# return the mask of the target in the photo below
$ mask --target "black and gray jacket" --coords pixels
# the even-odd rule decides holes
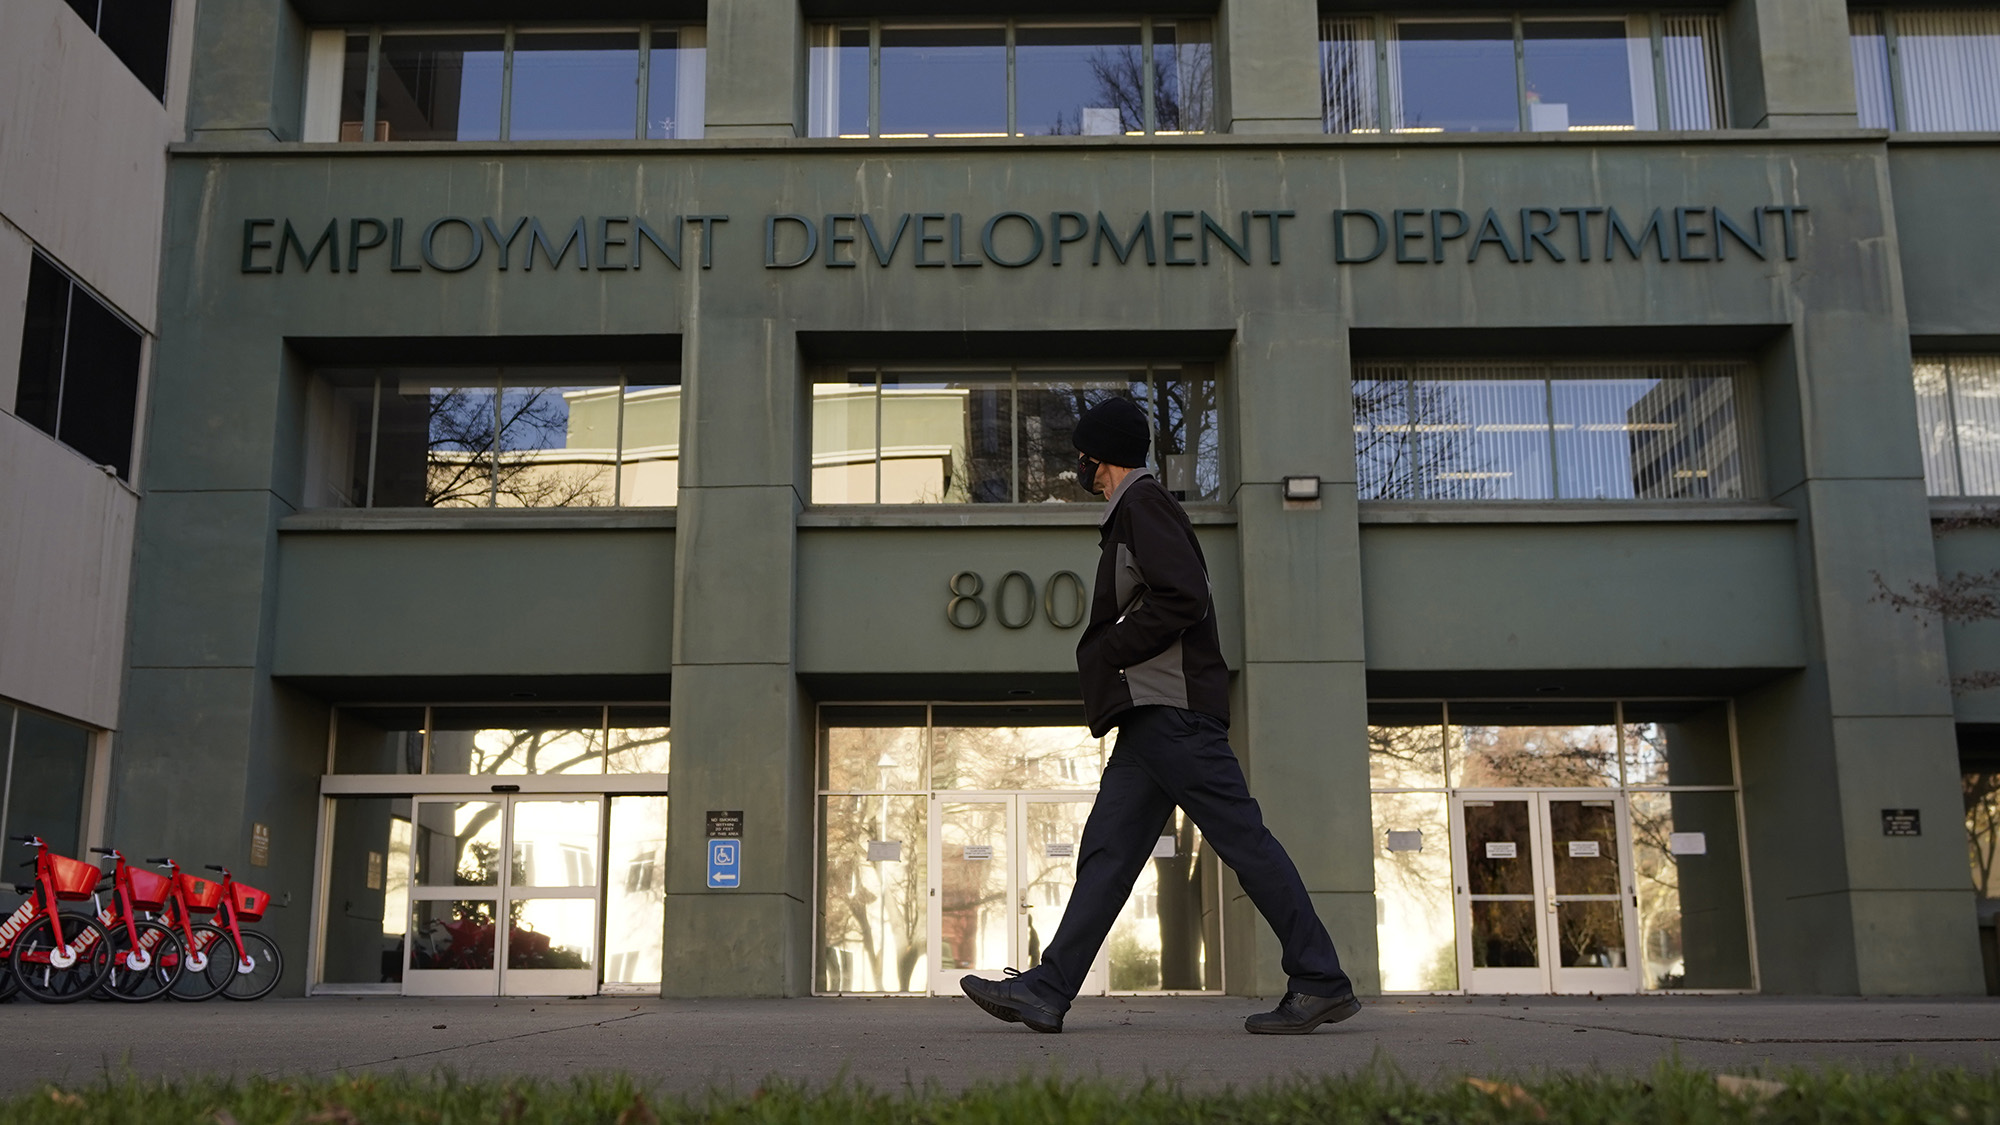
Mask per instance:
[[[1166,704],[1228,720],[1227,671],[1222,659],[1205,560],[1185,512],[1149,470],[1139,469],[1127,476],[1111,496],[1101,526],[1101,554],[1087,626],[1076,652],[1087,719],[1094,734],[1102,736],[1132,707]]]

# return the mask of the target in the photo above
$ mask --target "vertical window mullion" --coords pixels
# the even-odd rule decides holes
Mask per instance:
[[[489,507],[497,508],[498,476],[499,471],[498,456],[500,450],[503,420],[505,379],[504,374],[494,383],[495,395],[493,411],[494,432],[491,438],[488,454],[489,470]]]
[[[1626,763],[1625,742],[1626,734],[1623,710],[1623,701],[1614,701],[1614,746],[1617,757],[1617,765],[1620,791],[1624,791],[1630,783],[1626,775]]]
[[[1151,136],[1158,130],[1156,106],[1157,100],[1157,77],[1154,61],[1154,34],[1152,17],[1148,16],[1141,19],[1142,112],[1141,117],[1141,128],[1144,134]],[[1176,39],[1176,50],[1180,46]]]
[[[1674,125],[1672,116],[1671,103],[1664,48],[1664,16],[1656,10],[1649,16],[1652,61],[1656,103],[1656,128],[1663,131],[1672,129]]]
[[[62,411],[67,381],[67,356],[71,326],[78,288],[75,282],[64,272],[64,311],[60,330],[58,356],[55,375],[54,403],[49,418],[49,435],[61,442],[62,426]]]
[[[503,45],[503,64],[500,131],[500,140],[505,141],[511,139],[511,113],[512,85],[515,41],[515,26],[510,23],[505,27]]]
[[[1956,410],[1955,379],[1950,361],[1947,357],[1942,360],[1945,388],[1944,396],[1949,430],[1951,451],[1956,480],[1955,494],[1961,496],[1969,494],[1963,460],[1960,436],[1959,421]]]
[[[372,509],[375,494],[381,412],[382,379],[379,374],[374,381],[371,408],[371,416],[364,507]]]
[[[363,109],[360,141],[373,142],[376,138],[376,125],[382,38],[380,26],[371,27],[369,34],[369,49],[364,88]]]
[[[1448,793],[1451,789],[1454,778],[1451,760],[1453,747],[1450,738],[1451,722],[1449,712],[1449,700],[1441,701],[1441,713],[1443,725],[1441,731],[1441,766],[1444,772],[1443,782]]]
[[[1016,57],[1016,21],[1010,18],[1005,21],[1004,28],[1005,52],[1005,95],[1006,101],[1005,128],[1009,137],[1017,134]]]
[[[618,405],[616,416],[614,458],[614,506],[622,506],[622,476],[625,424],[625,413],[628,396],[628,375],[625,369],[621,367],[618,388]]]
[[[432,730],[433,708],[427,705],[423,709],[423,722],[422,741],[420,749],[420,771],[426,775],[432,773]]]
[[[873,398],[875,411],[873,468],[874,474],[873,502],[879,504],[883,502],[882,488],[883,432],[883,373],[879,368],[874,371],[874,393]]]
[[[1526,91],[1523,19],[1517,14],[1512,17],[1518,127],[1521,132],[1530,132],[1531,123]]]
[[[1021,424],[1019,408],[1019,367],[1010,367],[1010,454],[1012,465],[1010,493],[1010,502],[1019,503],[1021,498]]]
[[[650,50],[652,27],[651,23],[641,23],[639,32],[635,119],[636,123],[634,140],[647,140],[650,75]],[[621,389],[621,412],[622,408],[622,393]]]
[[[1389,16],[1385,12],[1372,18],[1374,38],[1378,121],[1377,132],[1385,134],[1392,131],[1392,93],[1390,88],[1389,39]]]
[[[881,89],[880,72],[881,20],[870,20],[869,25],[869,113],[868,132],[871,137],[879,137],[881,133]],[[878,373],[877,385],[879,402],[880,378]],[[880,435],[878,430],[877,439],[879,456]]]
[[[1562,497],[1554,405],[1553,400],[1553,368],[1545,368],[1543,377],[1545,392],[1545,405],[1549,442],[1549,462],[1551,473],[1551,493],[1549,499],[1561,499]]]
[[[1416,377],[1414,371],[1404,368],[1403,373],[1405,404],[1405,427],[1403,437],[1406,461],[1406,471],[1409,481],[1409,498],[1414,499],[1424,498],[1428,483],[1421,478],[1418,471],[1421,451],[1417,426],[1417,402]]]
[[[1900,63],[1899,39],[1894,10],[1885,9],[1882,13],[1884,42],[1889,74],[1891,96],[1892,130],[1903,131],[1909,128],[1908,98],[1904,83],[1904,77]]]

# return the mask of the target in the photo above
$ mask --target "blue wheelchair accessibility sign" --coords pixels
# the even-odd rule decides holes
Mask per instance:
[[[740,883],[740,840],[729,840],[711,839],[709,843],[709,858],[707,884],[709,888],[737,888]]]

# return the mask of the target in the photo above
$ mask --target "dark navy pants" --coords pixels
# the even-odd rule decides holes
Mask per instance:
[[[1081,840],[1076,883],[1065,915],[1039,966],[1023,975],[1036,994],[1060,1009],[1074,998],[1177,805],[1187,813],[1279,937],[1290,990],[1321,996],[1341,995],[1352,991],[1327,930],[1318,918],[1298,871],[1277,839],[1267,829],[1228,741],[1226,725],[1213,717],[1168,706],[1146,706],[1125,713]]]

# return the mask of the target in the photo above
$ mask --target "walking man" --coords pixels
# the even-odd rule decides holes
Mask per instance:
[[[969,974],[960,981],[964,992],[991,1015],[1047,1033],[1060,1033],[1063,1018],[1176,805],[1186,811],[1281,939],[1289,990],[1273,1011],[1250,1015],[1244,1025],[1253,1034],[1301,1034],[1359,1013],[1360,1006],[1294,864],[1264,822],[1227,740],[1227,683],[1204,559],[1185,512],[1145,466],[1150,428],[1139,407],[1116,397],[1090,409],[1077,422],[1072,441],[1080,452],[1078,482],[1088,491],[1108,497],[1089,622],[1076,651],[1088,723],[1096,736],[1117,726],[1119,733],[1083,833],[1076,885],[1058,931],[1036,967],[995,982]]]

